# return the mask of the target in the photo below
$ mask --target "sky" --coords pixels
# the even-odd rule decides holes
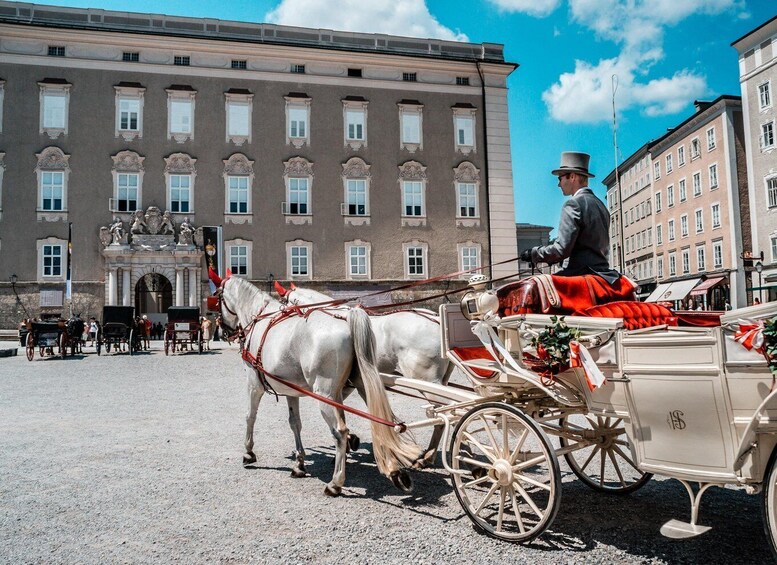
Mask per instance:
[[[514,182],[516,222],[556,227],[563,197],[550,171],[559,165],[561,151],[583,151],[591,154],[591,186],[602,199],[607,194],[601,181],[615,168],[616,156],[613,132],[613,75],[617,84],[614,95],[617,120],[617,162],[622,162],[643,144],[662,135],[694,113],[694,100],[712,100],[721,95],[741,95],[736,51],[730,44],[777,14],[777,0],[222,0],[134,0],[129,6],[125,0],[43,1],[36,3],[66,6],[140,12],[258,22],[352,31],[504,44],[506,60],[520,65],[507,80]]]

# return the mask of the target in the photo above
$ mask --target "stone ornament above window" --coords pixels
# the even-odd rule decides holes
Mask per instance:
[[[428,168],[416,161],[409,161],[399,166],[399,180],[427,180],[426,170]]]
[[[243,153],[235,153],[225,160],[223,160],[224,166],[224,176],[239,175],[253,176],[254,174],[253,165],[254,161],[249,160]]]
[[[314,177],[313,168],[313,163],[304,158],[305,157],[296,156],[284,162],[284,177]]]
[[[114,163],[113,170],[119,172],[140,172],[144,171],[143,161],[146,159],[134,151],[124,150],[111,157]]]
[[[370,171],[371,165],[366,164],[364,160],[358,157],[353,157],[344,164],[342,165],[343,169],[342,176],[345,178],[371,178],[371,173]]]
[[[70,155],[66,155],[60,148],[52,146],[45,148],[41,153],[35,154],[38,160],[37,167],[38,170],[70,170],[69,163]]]
[[[189,174],[196,175],[195,163],[198,160],[193,158],[189,155],[184,153],[174,153],[164,159],[166,164],[164,171],[164,173],[177,174]]]
[[[476,168],[472,162],[464,161],[453,169],[454,173],[454,182],[467,182],[476,183],[480,181],[479,169]]]

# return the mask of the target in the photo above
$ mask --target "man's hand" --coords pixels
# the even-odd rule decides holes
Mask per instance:
[[[523,261],[532,263],[532,253],[531,255],[532,250],[531,249],[527,249],[523,251],[522,251],[520,255],[520,260]]]

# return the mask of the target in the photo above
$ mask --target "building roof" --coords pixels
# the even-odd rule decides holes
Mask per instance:
[[[739,38],[733,41],[730,45],[738,49],[739,48],[738,44],[744,40],[749,38],[763,29],[773,22],[777,21],[777,16],[775,16],[768,20]],[[760,43],[763,38],[757,38],[756,43]]]
[[[518,65],[504,61],[504,45],[495,43],[471,43],[434,39],[424,39],[383,34],[373,34],[233,21],[208,18],[196,18],[144,13],[122,12],[90,8],[86,9],[13,2],[2,0],[0,4],[0,23],[55,28],[167,36],[303,47],[309,48],[386,54],[427,58],[502,64],[517,68]]]
[[[649,141],[639,148],[631,155],[618,165],[617,170],[620,171],[629,169],[633,164],[646,155],[647,155],[649,146],[652,141]],[[608,188],[615,183],[615,168],[602,180],[602,184],[608,187]]]

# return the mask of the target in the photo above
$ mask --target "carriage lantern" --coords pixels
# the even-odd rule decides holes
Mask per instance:
[[[461,310],[463,314],[468,320],[481,319],[489,314],[497,314],[499,306],[498,298],[493,290],[485,290],[489,280],[484,274],[478,274],[472,276],[469,281],[468,286],[472,289],[464,295],[461,301]]]

